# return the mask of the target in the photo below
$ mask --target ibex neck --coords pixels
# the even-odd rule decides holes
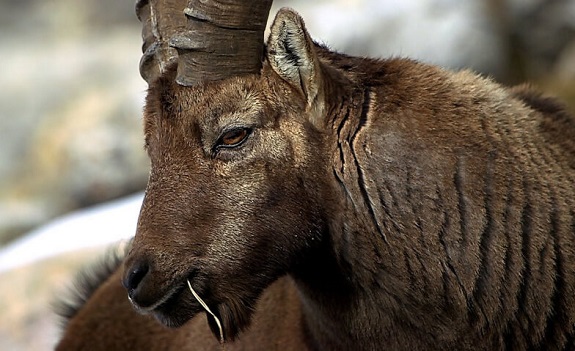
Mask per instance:
[[[310,348],[320,350],[357,350],[380,349],[382,338],[391,338],[383,334],[391,330],[391,323],[380,292],[381,288],[375,280],[375,275],[364,267],[356,266],[357,262],[353,262],[345,260],[341,261],[336,257],[340,256],[331,252],[325,252],[314,255],[301,270],[292,274],[297,286],[300,296],[305,326],[312,344]]]

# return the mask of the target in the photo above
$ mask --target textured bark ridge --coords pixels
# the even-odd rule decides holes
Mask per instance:
[[[189,86],[208,80],[220,80],[228,77],[259,72],[262,66],[263,44],[263,35],[272,0],[262,0],[241,1],[235,0],[166,0],[162,1],[152,0],[139,0],[136,5],[136,12],[143,25],[143,56],[140,63],[140,71],[143,78],[148,82],[162,74],[171,63],[178,62],[177,79],[178,84]]]

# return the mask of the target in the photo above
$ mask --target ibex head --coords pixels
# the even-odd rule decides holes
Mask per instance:
[[[261,72],[190,86],[179,85],[174,67],[150,84],[144,116],[146,146],[151,162],[151,172],[133,246],[125,264],[124,284],[134,305],[142,311],[151,313],[168,326],[180,326],[203,309],[186,287],[187,280],[223,322],[226,338],[231,339],[249,322],[251,310],[261,292],[277,278],[304,264],[304,259],[323,241],[326,193],[327,163],[323,158],[324,139],[322,112],[327,108],[324,95],[328,86],[324,81],[320,62],[301,18],[291,10],[281,10],[274,21]]]

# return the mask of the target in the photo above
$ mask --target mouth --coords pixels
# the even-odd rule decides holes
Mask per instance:
[[[176,328],[181,326],[198,314],[204,310],[188,289],[186,284],[184,283],[177,286],[162,298],[150,312],[160,323],[170,328]]]
[[[155,277],[140,284],[137,290],[129,294],[131,303],[137,312],[153,316],[160,323],[169,328],[179,328],[200,314],[206,313],[208,325],[216,338],[220,340],[232,340],[250,324],[251,317],[258,297],[263,289],[246,284],[246,280],[238,279],[236,285],[217,284],[223,280],[228,282],[220,276],[216,276],[195,270],[190,273],[173,280],[166,290],[161,291],[158,287],[160,279]]]
[[[170,289],[170,290],[154,303],[148,306],[142,306],[135,302],[128,293],[128,298],[131,303],[138,312],[142,314],[153,314],[155,310],[161,309],[163,305],[171,304],[177,297],[177,295],[181,294],[183,290],[183,286],[176,285]]]
[[[141,314],[148,314],[153,316],[162,324],[170,328],[177,328],[184,324],[204,309],[201,306],[188,289],[187,280],[182,282],[174,285],[160,298],[152,304],[147,306],[141,306],[128,295],[128,299],[137,312]]]

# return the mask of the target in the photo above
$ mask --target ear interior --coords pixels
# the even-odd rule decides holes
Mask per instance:
[[[288,82],[297,90],[301,92],[310,106],[317,102],[321,86],[320,71],[320,64],[314,49],[314,45],[308,34],[302,19],[297,13],[290,9],[283,8],[277,14],[271,27],[270,35],[268,41],[268,59],[272,68],[280,77]]]

